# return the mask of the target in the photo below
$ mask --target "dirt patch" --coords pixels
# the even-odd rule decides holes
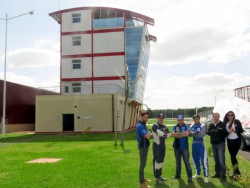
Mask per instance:
[[[54,163],[59,161],[63,159],[61,158],[41,158],[33,160],[26,162],[26,163],[30,163],[28,164],[33,163]]]

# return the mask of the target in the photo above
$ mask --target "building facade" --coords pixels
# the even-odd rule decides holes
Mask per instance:
[[[6,132],[29,131],[34,131],[35,129],[35,106],[36,96],[41,95],[56,95],[59,93],[52,92],[42,89],[35,88],[18,84],[6,81],[6,121],[5,119],[6,125]],[[3,107],[2,109],[3,103],[3,89],[4,81],[0,80],[0,114],[1,118],[3,115]]]
[[[103,7],[81,7],[58,11],[48,14],[60,24],[60,32],[61,48],[60,61],[61,65],[60,78],[60,91],[62,96],[67,95],[74,96],[72,95],[117,94],[124,96],[127,91],[129,91],[129,100],[131,111],[129,115],[131,119],[127,123],[129,127],[134,127],[139,106],[143,104],[145,86],[150,50],[150,41],[156,41],[156,37],[149,34],[148,25],[154,25],[154,19],[147,16],[130,11],[115,8]]]

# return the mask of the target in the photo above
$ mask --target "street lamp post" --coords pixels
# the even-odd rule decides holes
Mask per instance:
[[[7,55],[7,39],[8,25],[8,21],[15,18],[29,14],[31,15],[35,13],[34,11],[31,11],[23,14],[8,18],[8,14],[6,12],[6,17],[4,18],[0,18],[0,19],[5,21],[6,26],[5,31],[5,50],[4,67],[4,77],[3,94],[3,107],[2,124],[2,140],[6,139],[5,138],[5,124],[6,108],[6,71]]]

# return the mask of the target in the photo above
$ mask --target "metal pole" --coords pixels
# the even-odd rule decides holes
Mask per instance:
[[[0,18],[0,19],[5,21],[6,22],[6,26],[5,41],[5,51],[4,68],[4,77],[3,94],[3,107],[2,124],[2,140],[5,140],[5,130],[6,122],[5,124],[6,116],[6,73],[7,57],[7,38],[8,20],[12,19],[29,14],[31,15],[35,13],[35,11],[30,11],[30,12],[19,15],[12,17],[8,18],[8,14],[6,12],[6,17],[4,18]]]
[[[6,108],[6,69],[7,53],[7,36],[8,20],[8,16],[6,12],[6,20],[5,18],[6,26],[5,41],[5,52],[4,67],[4,78],[3,93],[3,109],[2,124],[2,140],[5,140],[5,124]]]

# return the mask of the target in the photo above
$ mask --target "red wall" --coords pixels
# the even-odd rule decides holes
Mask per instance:
[[[58,94],[56,93],[45,90],[35,88],[18,84],[10,82],[6,82],[6,124],[20,124],[31,123],[35,123],[35,99],[37,95],[49,95]],[[3,80],[0,80],[0,121],[2,121],[3,107]]]

